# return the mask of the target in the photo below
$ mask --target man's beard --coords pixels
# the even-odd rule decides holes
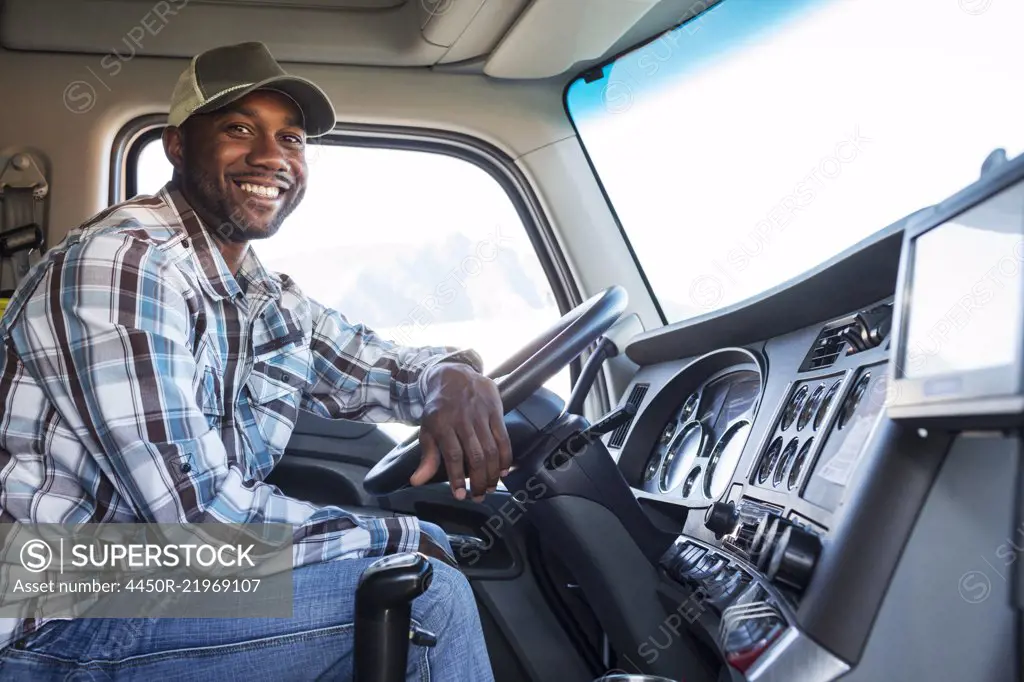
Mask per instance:
[[[258,239],[268,238],[276,234],[284,220],[293,212],[303,198],[305,190],[293,188],[288,192],[293,193],[277,212],[265,228],[253,224],[243,210],[235,206],[226,194],[222,192],[215,178],[204,170],[190,164],[186,161],[182,177],[183,191],[190,203],[203,220],[208,231],[221,241],[238,243]]]

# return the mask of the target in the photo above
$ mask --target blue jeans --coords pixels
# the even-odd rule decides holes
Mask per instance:
[[[9,647],[0,652],[0,680],[64,681],[141,680],[148,682],[199,680],[255,682],[301,680],[351,680],[353,672],[354,594],[361,573],[377,559],[336,560],[294,570],[294,616],[290,619],[260,618],[220,619],[83,619],[50,622],[17,648]],[[466,578],[458,571],[432,558],[433,576],[429,589],[412,603],[412,620],[437,636],[437,645],[428,648],[410,644],[406,680],[419,682],[494,681],[473,594]],[[445,549],[452,550],[443,531],[434,524],[420,523]]]

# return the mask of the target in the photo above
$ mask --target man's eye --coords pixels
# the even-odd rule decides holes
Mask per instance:
[[[300,146],[305,143],[302,137],[294,135],[285,135],[284,140],[290,144],[298,145]]]
[[[249,133],[248,128],[240,124],[230,124],[227,129],[232,132]]]

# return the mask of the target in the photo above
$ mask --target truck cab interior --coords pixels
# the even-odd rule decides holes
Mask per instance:
[[[0,2],[0,289],[10,292],[31,265],[70,230],[113,203],[158,190],[171,176],[159,138],[176,78],[194,54],[221,45],[261,40],[287,69],[323,86],[337,108],[337,128],[310,147],[307,197],[276,236],[252,246],[266,265],[295,279],[307,294],[401,343],[475,348],[502,390],[516,463],[498,491],[480,502],[455,500],[444,480],[414,489],[406,484],[417,453],[414,428],[402,424],[329,421],[303,414],[271,482],[293,496],[370,515],[414,515],[443,527],[475,592],[496,680],[586,682],[621,672],[694,682],[737,680],[798,682],[912,680],[1022,680],[1024,489],[1020,428],[1024,421],[1024,141],[1024,4],[1006,0],[7,0]]]

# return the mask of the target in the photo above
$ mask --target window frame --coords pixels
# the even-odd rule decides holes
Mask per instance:
[[[567,259],[559,246],[552,227],[526,177],[511,157],[495,146],[471,135],[438,129],[357,123],[340,123],[329,133],[316,139],[317,144],[412,151],[435,153],[457,158],[477,166],[493,178],[506,193],[520,218],[540,263],[561,314],[566,314],[584,300],[571,274]],[[136,181],[139,157],[147,144],[160,139],[167,124],[167,115],[153,114],[138,117],[128,122],[115,136],[111,152],[108,205],[113,205],[137,194]],[[611,404],[605,378],[600,372],[591,390],[605,413]],[[585,355],[577,358],[570,364],[570,384],[573,389],[577,385]]]

